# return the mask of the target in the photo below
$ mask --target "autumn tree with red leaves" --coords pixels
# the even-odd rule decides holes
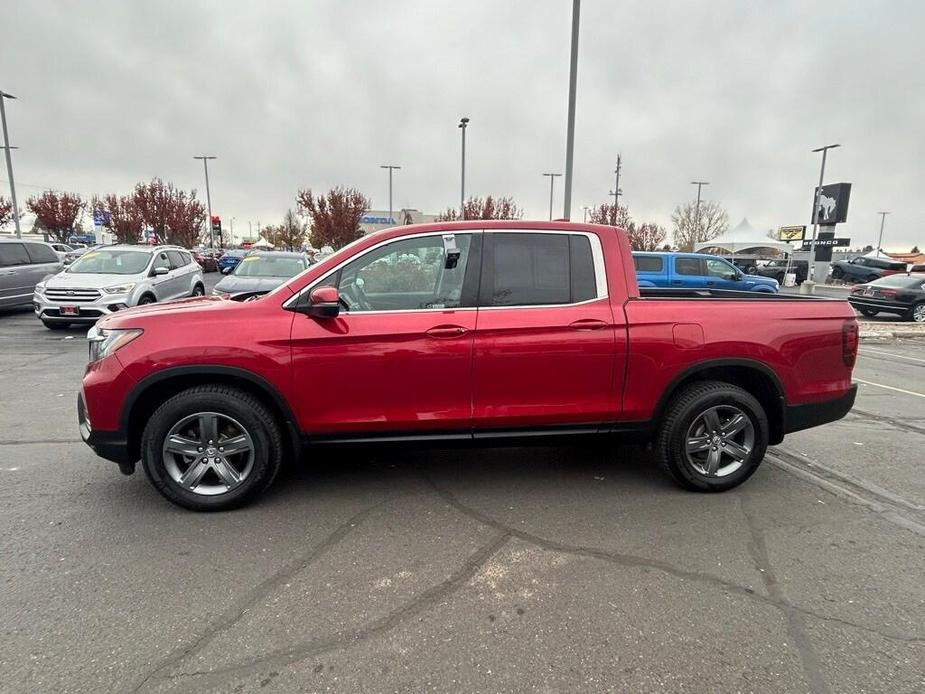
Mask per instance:
[[[521,219],[524,213],[515,203],[511,197],[496,198],[490,195],[485,198],[471,197],[464,203],[464,220],[513,219]],[[459,211],[455,208],[448,208],[437,216],[436,221],[459,221]]]
[[[176,191],[172,183],[166,183],[158,177],[147,183],[137,183],[132,196],[133,203],[139,212],[143,221],[144,226],[153,230],[157,240],[162,243],[167,241],[167,225]]]
[[[13,206],[11,200],[0,195],[0,228],[13,221]]]
[[[370,208],[369,200],[354,188],[334,187],[325,195],[316,197],[310,189],[300,190],[296,197],[299,212],[310,219],[311,231],[310,237],[312,245],[318,248],[329,245],[336,250],[362,236],[359,226],[363,214]]]
[[[195,192],[175,191],[167,218],[167,227],[169,242],[188,248],[196,246],[202,235],[203,224],[206,220],[207,214],[205,207],[195,196]]]
[[[156,178],[148,183],[138,183],[130,197],[133,206],[141,218],[143,227],[152,229],[159,243],[173,243],[187,247],[195,246],[201,237],[203,225],[206,219],[205,206],[197,199],[195,190],[188,192],[176,189],[172,183]]]
[[[625,231],[632,249],[639,251],[653,251],[659,249],[665,241],[667,235],[664,228],[652,222],[637,223],[633,220],[625,206],[618,206],[612,203],[605,203],[591,210],[589,221],[595,224],[603,224],[618,227]]]
[[[27,207],[36,217],[36,227],[52,236],[57,242],[66,243],[68,238],[79,225],[79,221],[84,211],[86,204],[79,194],[53,191],[48,190],[40,195],[30,197],[27,201]]]
[[[92,200],[91,207],[95,216],[103,218],[103,227],[108,229],[119,243],[136,243],[140,241],[144,222],[140,211],[135,204],[132,195],[118,196],[114,194],[107,194],[101,198],[97,197]]]

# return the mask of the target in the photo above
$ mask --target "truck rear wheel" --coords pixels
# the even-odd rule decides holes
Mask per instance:
[[[760,403],[750,394],[739,386],[717,381],[703,381],[686,386],[669,403],[654,443],[655,454],[662,467],[684,488],[695,491],[710,492],[726,491],[739,485],[753,474],[763,459],[768,445],[768,419]]]
[[[224,510],[243,505],[265,490],[275,478],[281,464],[282,444],[279,426],[264,404],[245,391],[215,384],[190,388],[165,401],[153,414],[145,427],[141,442],[143,467],[148,477],[161,494],[174,503],[191,510],[204,511]]]

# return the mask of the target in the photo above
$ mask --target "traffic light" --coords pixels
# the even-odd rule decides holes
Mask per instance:
[[[213,215],[211,218],[211,228],[214,233],[221,234],[222,229],[221,224],[221,218],[217,215]]]

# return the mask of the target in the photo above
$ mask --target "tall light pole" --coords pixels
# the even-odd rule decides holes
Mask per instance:
[[[583,222],[587,224],[588,211],[589,213],[590,208],[587,206],[580,206],[583,211]]]
[[[564,203],[563,219],[569,220],[570,216],[572,189],[574,143],[576,99],[577,70],[579,28],[580,0],[573,0],[570,61],[566,153]]]
[[[811,152],[822,152],[822,158],[819,181],[814,200],[814,205],[812,214],[813,224],[813,232],[811,241],[809,265],[809,286],[811,292],[815,282],[815,272],[816,244],[818,228],[818,216],[821,192],[823,183],[827,152],[830,149],[838,148],[840,144],[827,145],[813,150]]]
[[[622,155],[618,153],[614,174],[615,172],[615,183],[614,190],[608,194],[614,196],[615,202],[615,210],[619,208],[619,197],[622,193],[619,182],[622,165]]]
[[[212,228],[212,218],[211,201],[207,161],[216,159],[216,156],[209,156],[203,155],[201,156],[194,156],[194,159],[203,161],[205,174],[208,216],[207,222],[209,233],[210,243],[210,247],[214,249],[214,236]]]
[[[891,213],[887,211],[882,211],[877,213],[877,214],[881,215],[881,224],[876,253],[876,257],[879,257],[881,248],[884,228],[886,214],[887,215]]]
[[[470,119],[467,117],[462,117],[458,126],[461,130],[461,187],[460,210],[460,220],[464,219],[465,201],[465,159],[466,137],[466,129]]]
[[[701,190],[704,185],[708,185],[711,183],[704,181],[692,181],[691,185],[697,185],[698,189],[695,212],[695,234],[696,232],[695,244],[700,237],[700,214],[701,194]]]
[[[10,189],[14,221],[17,238],[21,238],[21,231],[14,179],[11,156],[11,147],[8,134],[4,103],[6,99],[16,99],[16,97],[0,90],[0,121],[2,121],[2,128],[4,143],[4,149]]]
[[[550,178],[550,195],[549,218],[550,222],[553,218],[553,211],[554,189],[554,182],[556,177],[560,177],[563,175],[559,173],[543,173],[542,176]]]
[[[229,221],[229,227],[230,227],[229,231],[231,239],[232,244],[234,244],[234,242],[235,236],[234,238],[233,224],[235,219],[236,218],[232,216]]]
[[[389,214],[390,224],[394,224],[393,215],[393,204],[392,200],[393,186],[393,170],[400,170],[401,166],[389,165],[381,165],[380,168],[389,170]]]

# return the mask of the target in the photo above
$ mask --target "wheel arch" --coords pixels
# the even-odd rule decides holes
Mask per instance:
[[[161,403],[176,394],[191,387],[214,384],[237,387],[259,399],[277,419],[283,430],[283,437],[289,459],[296,460],[300,453],[300,438],[295,417],[286,400],[272,384],[256,373],[236,367],[213,365],[187,365],[163,370],[141,380],[128,394],[120,415],[120,429],[125,432],[130,460],[140,459],[140,442],[145,423]]]
[[[681,389],[691,383],[701,381],[720,381],[741,387],[755,397],[764,409],[769,421],[769,444],[778,444],[783,438],[783,427],[785,398],[783,388],[778,377],[770,367],[758,361],[747,359],[721,359],[706,361],[690,366],[674,377],[661,396],[654,413],[653,422],[661,422],[668,404]]]

